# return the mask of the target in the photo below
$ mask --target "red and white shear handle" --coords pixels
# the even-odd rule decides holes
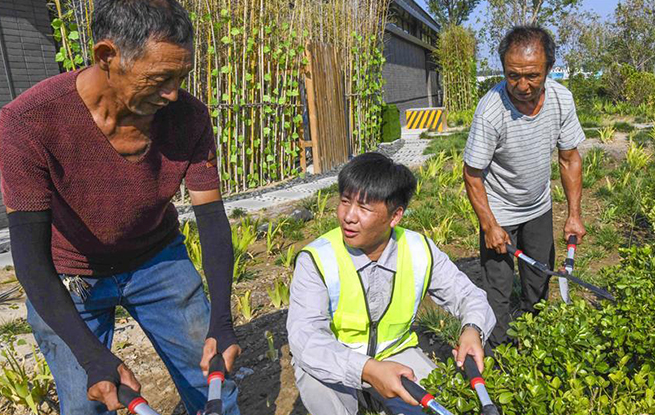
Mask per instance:
[[[140,394],[124,384],[120,384],[118,388],[118,396],[119,402],[127,408],[130,413],[140,415],[160,415],[149,406],[148,403]]]

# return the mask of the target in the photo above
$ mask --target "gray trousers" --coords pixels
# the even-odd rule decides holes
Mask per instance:
[[[486,248],[484,239],[485,235],[481,229],[480,234],[480,256],[482,269],[481,281],[474,281],[478,286],[486,291],[488,301],[495,314],[497,323],[489,339],[489,345],[493,347],[508,341],[507,331],[511,320],[510,309],[510,299],[514,278],[514,257],[509,254],[498,254],[494,251]],[[522,224],[502,227],[510,237],[513,245],[522,250],[529,256],[536,260],[546,264],[552,269],[554,265],[555,255],[553,236],[552,209],[543,215]],[[543,299],[548,299],[548,285],[550,277],[532,268],[523,261],[517,261],[521,284],[521,291],[520,312],[534,312],[534,305]]]
[[[356,415],[358,411],[358,405],[361,399],[361,393],[356,389],[334,384],[324,383],[310,375],[299,367],[293,359],[292,361],[296,382],[303,404],[311,415]],[[437,366],[426,356],[419,347],[407,349],[396,355],[390,357],[384,360],[397,362],[412,368],[417,378],[421,380],[427,377]],[[385,413],[389,415],[423,415],[424,413],[419,406],[410,406],[399,398],[389,399],[382,398],[373,388],[365,384],[364,391],[370,393],[376,401],[380,402],[385,409]]]

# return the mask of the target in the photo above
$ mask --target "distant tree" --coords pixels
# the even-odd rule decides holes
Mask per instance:
[[[470,15],[475,8],[482,0],[430,0],[428,4],[430,12],[441,27],[445,27],[449,25],[460,25],[467,20]]]
[[[640,71],[652,71],[655,67],[655,0],[625,0],[618,4],[615,12],[613,40],[609,47],[615,61],[629,64]]]
[[[496,48],[508,30],[512,27],[518,25],[541,24],[539,25],[551,26],[555,24],[567,15],[578,8],[582,0],[488,0],[486,21],[480,34],[488,43],[492,50]]]
[[[597,14],[585,11],[574,11],[562,17],[556,24],[557,36],[558,54],[565,63],[571,75],[579,71],[595,73],[607,65],[608,49],[612,35],[607,25],[603,23]]]

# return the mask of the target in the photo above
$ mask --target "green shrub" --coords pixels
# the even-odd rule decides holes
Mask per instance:
[[[648,106],[652,106],[655,105],[655,74],[648,72],[635,72],[630,74],[625,84],[625,98],[631,105],[636,106],[644,104]]]
[[[605,96],[602,82],[600,78],[592,77],[586,77],[582,75],[577,75],[570,78],[568,82],[568,86],[574,98],[576,106],[579,109],[586,110],[592,108],[594,99]]]
[[[581,125],[584,128],[600,128],[602,123],[600,115],[598,113],[578,110],[577,114]]]
[[[401,136],[400,113],[396,105],[391,104],[387,104],[382,107],[382,142],[391,142],[396,140],[400,138]]]
[[[482,81],[477,83],[478,94],[478,98],[482,98],[486,93],[499,83],[504,80],[504,76],[492,76]]]
[[[625,100],[625,95],[626,85],[630,77],[636,72],[635,68],[628,64],[622,64],[614,63],[605,70],[601,78],[602,91],[612,100],[616,102]]]
[[[584,131],[586,138],[599,138],[600,136],[600,130],[597,128],[585,128]]]
[[[0,354],[3,361],[0,367],[0,397],[3,401],[3,407],[8,407],[14,410],[27,409],[34,414],[42,414],[41,405],[46,402],[52,402],[51,397],[54,391],[54,379],[44,357],[32,346],[33,363],[31,363],[31,368],[28,368],[28,357],[21,357],[15,348],[14,341],[18,346],[27,343],[22,339],[17,341],[11,335]]]
[[[31,327],[24,318],[21,318],[10,320],[0,325],[0,339],[6,336],[15,336],[21,334],[27,334],[32,333]]]
[[[424,151],[424,154],[438,154],[444,151],[448,153],[452,152],[453,150],[463,152],[468,136],[468,131],[462,131],[447,135],[442,135],[431,139],[431,141]]]
[[[637,131],[633,137],[633,141],[639,145],[643,145],[652,144],[655,139],[655,129],[651,128],[649,129],[645,129]]]
[[[627,133],[631,132],[635,129],[634,128],[631,123],[625,122],[616,122],[613,124],[613,128],[617,131]]]
[[[583,158],[583,188],[591,188],[596,182],[606,174],[605,163],[607,157],[604,151],[597,147],[593,147]]]
[[[484,375],[490,395],[505,415],[532,415],[645,414],[655,412],[655,355],[651,352],[655,346],[655,336],[652,329],[655,325],[655,253],[651,244],[640,248],[623,249],[621,265],[605,269],[603,276],[617,298],[616,304],[602,302],[595,306],[576,298],[573,305],[568,305],[558,302],[539,304],[540,313],[536,316],[525,314],[512,324],[510,334],[517,339],[518,345],[503,345],[495,349],[495,359],[486,358]],[[479,402],[474,392],[456,369],[451,359],[448,363],[438,362],[436,370],[423,382],[429,391],[435,394],[446,408],[468,415],[480,412]]]
[[[560,168],[559,165],[558,161],[551,161],[551,180],[559,180],[561,176]]]
[[[461,111],[451,111],[447,112],[447,117],[446,119],[448,127],[457,127],[462,126],[469,127],[472,123],[475,110],[474,107],[470,109]]]

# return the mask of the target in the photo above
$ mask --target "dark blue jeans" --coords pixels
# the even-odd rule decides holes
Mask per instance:
[[[201,277],[189,260],[183,237],[179,236],[156,256],[135,271],[102,278],[84,278],[92,286],[84,303],[75,293],[71,296],[80,315],[94,334],[110,349],[114,332],[115,306],[122,305],[140,325],[166,366],[189,414],[194,415],[205,407],[208,386],[199,366],[209,322],[209,303],[204,293]],[[32,327],[34,335],[54,376],[60,403],[61,415],[116,415],[103,404],[87,400],[87,376],[66,344],[46,324],[27,301],[28,321]],[[236,384],[227,378],[222,391],[224,414],[229,415],[239,415]],[[139,379],[144,384],[149,379]]]

